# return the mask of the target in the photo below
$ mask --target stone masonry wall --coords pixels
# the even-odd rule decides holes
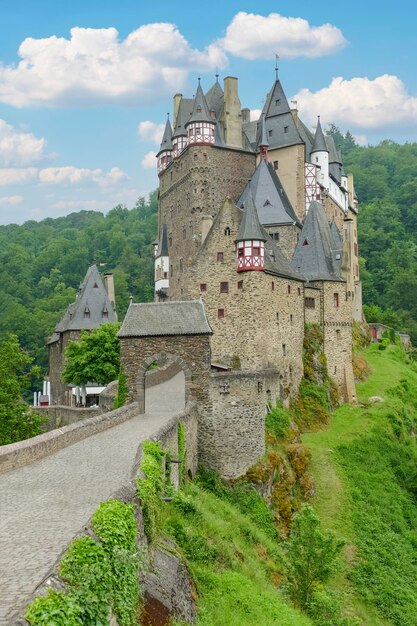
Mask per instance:
[[[232,479],[242,475],[265,453],[265,417],[267,410],[267,402],[274,402],[280,393],[279,373],[272,370],[267,371],[215,373],[211,375],[210,388],[211,410],[202,412],[202,418],[199,422],[199,461],[205,466],[219,471],[222,476]]]
[[[169,295],[172,300],[188,299],[188,270],[191,266],[193,258],[200,246],[202,218],[206,216],[215,217],[221,207],[226,196],[230,195],[235,201],[243,190],[255,167],[255,155],[246,152],[209,146],[189,146],[180,157],[169,166],[160,177],[160,200],[159,223],[167,225],[169,249],[170,275]]]
[[[51,385],[51,404],[64,405],[69,405],[69,388],[62,380],[62,372],[65,362],[65,350],[70,340],[78,341],[81,336],[81,331],[77,330],[71,330],[60,334],[60,339],[52,344],[49,344],[49,370],[48,374]]]
[[[301,230],[297,225],[282,225],[284,226],[265,227],[266,231],[270,234],[275,233],[279,233],[279,239],[277,243],[285,257],[291,262],[295,249],[296,248]]]
[[[183,370],[185,375],[186,401],[192,396],[203,405],[208,402],[208,382],[210,371],[210,337],[203,335],[183,335],[181,336],[139,337],[120,338],[121,362],[127,377],[127,386],[129,391],[126,399],[127,403],[138,401],[142,411],[144,411],[145,391],[145,378],[146,370],[152,361],[158,360],[158,355],[165,353],[178,359],[179,368]]]
[[[203,297],[209,322],[214,332],[211,340],[213,361],[229,365],[238,360],[242,369],[269,368],[279,369],[288,393],[297,388],[302,375],[302,348],[304,329],[303,283],[256,271],[236,273],[235,246],[234,240],[237,234],[239,223],[239,211],[229,198],[225,203],[212,228],[190,272],[190,294],[192,298]],[[223,282],[228,284],[228,293],[220,291]],[[223,252],[223,262],[217,262],[217,252]],[[205,291],[201,292],[201,285],[205,285]],[[219,310],[224,312],[219,319]]]

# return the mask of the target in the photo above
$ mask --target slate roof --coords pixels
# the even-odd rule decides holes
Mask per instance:
[[[199,80],[195,97],[194,99],[192,112],[186,124],[193,122],[208,122],[215,123],[215,120],[211,117],[207,102],[202,89],[201,85]]]
[[[268,237],[260,223],[250,188],[243,204],[243,215],[238,234],[235,240],[237,242],[242,241],[253,240],[266,241],[267,237]]]
[[[267,134],[265,122],[265,117],[262,113],[260,119],[258,123],[257,140],[257,148],[262,147],[269,147],[269,143],[267,138]]]
[[[185,135],[187,135],[187,132],[185,128],[185,124],[189,119],[193,109],[194,100],[186,98],[181,98],[175,122],[175,124],[172,137],[175,137]]]
[[[104,322],[117,322],[117,316],[112,306],[97,268],[94,264],[88,270],[78,292],[76,301],[68,306],[67,310],[55,328],[55,334],[69,330],[80,330],[82,329],[91,330],[97,327]],[[108,316],[103,318],[103,310],[107,310]],[[89,317],[85,317],[85,310],[89,310]]]
[[[291,113],[289,105],[281,84],[278,78],[267,96],[262,112],[264,114],[268,140],[270,149],[303,143]]]
[[[211,335],[212,331],[208,322],[202,301],[186,301],[131,304],[118,334],[119,337],[175,336],[180,335]]]
[[[318,120],[314,140],[313,145],[311,149],[311,153],[321,151],[330,152],[327,146],[326,141],[321,125],[320,120],[320,116],[318,116]]]
[[[169,119],[168,117],[165,127],[164,132],[160,146],[160,150],[159,152],[166,150],[172,150],[172,129],[171,124]],[[159,154],[158,152],[157,157]]]
[[[239,207],[243,206],[249,194],[253,197],[260,223],[265,226],[297,223],[301,226],[298,219],[278,176],[271,163],[267,163],[263,160],[261,160],[254,173],[251,180],[246,186],[237,203]]]
[[[209,89],[205,95],[207,104],[210,111],[215,111],[217,121],[220,117],[223,109],[224,103],[224,93],[217,79],[213,86]]]
[[[321,280],[332,281],[344,281],[340,273],[340,266],[336,262],[336,254],[334,248],[335,244],[323,205],[317,201],[313,201],[310,205],[291,264],[293,268],[297,270],[309,281]]]

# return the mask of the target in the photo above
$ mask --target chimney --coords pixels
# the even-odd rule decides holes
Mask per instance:
[[[173,100],[173,127],[175,127],[176,122],[179,108],[182,97],[182,93],[178,93],[174,95]]]
[[[242,116],[242,123],[245,124],[250,122],[250,110],[249,108],[245,108],[241,110]]]
[[[114,311],[116,310],[115,303],[115,297],[114,278],[112,273],[108,272],[104,274],[104,285],[109,299],[111,303],[111,305]]]
[[[225,131],[225,141],[227,145],[233,146],[238,148],[242,148],[242,118],[241,105],[238,94],[238,79],[234,77],[226,77],[224,80],[224,108],[223,119]]]
[[[291,113],[295,124],[298,126],[298,110],[297,108],[293,108],[292,110],[291,108]]]

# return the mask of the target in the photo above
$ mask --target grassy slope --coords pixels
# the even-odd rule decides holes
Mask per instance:
[[[417,370],[406,364],[397,347],[391,347],[381,352],[374,344],[365,351],[365,355],[372,368],[372,374],[366,382],[358,385],[358,402],[366,404],[369,397],[376,395],[383,397],[385,401],[364,407],[341,406],[333,415],[329,427],[325,430],[303,435],[303,441],[312,451],[311,471],[315,479],[317,491],[313,503],[321,518],[324,527],[333,529],[348,542],[345,551],[345,565],[335,582],[335,586],[346,592],[344,605],[347,612],[358,617],[364,626],[378,626],[386,624],[417,624],[417,613],[413,618],[413,612],[417,599],[411,596],[398,599],[405,589],[412,589],[416,581],[412,555],[417,529],[417,503],[398,483],[391,466],[397,462],[394,455],[402,452],[390,429],[388,415],[398,407],[398,401],[388,395],[388,390],[399,383],[401,379],[407,379],[413,387],[417,387]],[[361,573],[353,585],[348,578],[348,574],[356,571],[358,561],[362,561],[369,568],[366,576]],[[374,605],[379,605],[380,610],[389,620],[384,620]],[[387,550],[391,555],[384,554],[383,549],[388,542]],[[391,610],[390,604],[399,604]]]
[[[174,504],[167,505],[163,513],[165,532],[174,537],[191,571],[197,587],[198,626],[295,626],[308,626],[312,624],[309,618],[290,606],[277,587],[282,578],[282,559],[277,541],[261,530],[248,516],[241,513],[234,505],[194,484],[189,484],[183,489],[196,511],[182,511]]]

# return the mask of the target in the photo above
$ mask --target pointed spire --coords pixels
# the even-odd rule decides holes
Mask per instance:
[[[259,122],[259,130],[258,135],[257,148],[265,147],[269,147],[269,143],[267,137],[267,133],[264,113],[262,113]]]
[[[168,150],[172,150],[172,129],[169,117],[169,112],[167,115],[167,119],[160,147],[160,151]]]
[[[321,125],[320,120],[320,116],[318,116],[318,120],[316,130],[315,136],[312,148],[310,153],[317,152],[329,152]]]
[[[198,85],[196,93],[194,100],[193,109],[190,117],[186,124],[187,125],[192,122],[202,122],[200,121],[215,123],[210,114],[206,99],[203,92],[199,77],[198,81]]]
[[[244,211],[238,234],[234,242],[256,240],[265,242],[267,239],[265,235],[265,232],[260,224],[257,212],[253,199],[252,193],[250,192],[247,197],[243,207]]]

